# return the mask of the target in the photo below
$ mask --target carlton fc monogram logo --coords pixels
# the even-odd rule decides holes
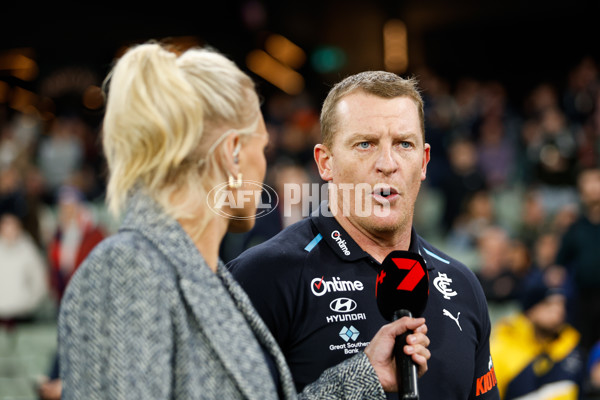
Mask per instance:
[[[451,299],[451,297],[456,296],[458,293],[448,286],[452,283],[452,279],[448,278],[446,274],[438,272],[438,276],[433,281],[435,288],[443,295],[445,299]]]

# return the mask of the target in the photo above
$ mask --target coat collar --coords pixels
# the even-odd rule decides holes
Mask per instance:
[[[275,361],[278,370],[283,391],[286,399],[292,399],[296,398],[296,388],[286,360],[278,344],[266,325],[252,305],[251,301],[246,293],[231,274],[225,265],[220,260],[217,272],[228,289],[238,308],[244,315],[248,323],[254,332],[257,338],[266,350],[267,349]]]
[[[138,192],[131,197],[121,230],[135,230],[153,243],[175,270],[184,299],[206,338],[210,342],[226,369],[230,372],[237,383],[240,390],[249,399],[268,398],[267,394],[272,392],[272,397],[276,398],[276,387],[265,387],[265,382],[272,382],[259,342],[250,338],[256,337],[270,351],[276,353],[275,357],[283,383],[291,380],[282,355],[275,342],[243,291],[230,275],[220,260],[216,275],[209,267],[191,239],[176,220],[166,214],[160,205],[144,193]],[[260,376],[267,379],[255,379]],[[284,365],[280,365],[280,357]]]

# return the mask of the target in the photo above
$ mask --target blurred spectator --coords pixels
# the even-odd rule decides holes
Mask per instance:
[[[534,168],[537,149],[542,139],[541,136],[540,121],[543,114],[546,110],[559,108],[558,90],[553,83],[543,82],[533,88],[524,98],[522,111],[524,120],[518,140],[516,151],[518,159],[516,161],[519,179],[527,185],[532,185],[536,183],[536,178]]]
[[[529,282],[533,282],[541,280],[549,287],[554,288],[560,288],[563,292],[567,301],[567,322],[573,323],[573,317],[576,313],[575,309],[576,305],[573,300],[575,289],[564,268],[555,263],[562,235],[552,230],[549,230],[539,235],[533,246],[533,258],[531,267],[528,274],[523,281],[526,286]]]
[[[578,144],[578,166],[581,168],[591,168],[600,164],[600,118],[600,107],[597,107],[595,113],[586,120],[580,130],[577,138]],[[600,98],[600,90],[598,94],[597,102]]]
[[[544,111],[549,109],[561,107],[560,106],[558,95],[558,90],[554,84],[549,82],[542,82],[533,88],[525,99],[523,110],[525,117],[535,119],[539,118]]]
[[[546,284],[551,287],[563,287],[565,284],[566,275],[564,269],[555,264],[556,257],[560,244],[561,236],[555,233],[547,232],[539,235],[534,244],[533,253],[533,261],[530,273],[542,276]]]
[[[0,122],[0,169],[10,166],[21,168],[29,163],[36,143],[38,139],[40,128],[40,121],[33,114],[24,114],[17,112],[13,112],[5,123]]]
[[[513,269],[511,263],[516,260],[511,260],[511,242],[506,230],[496,226],[491,226],[481,232],[477,245],[480,263],[475,273],[481,284],[488,302],[492,307],[516,299],[520,285],[521,271],[518,276]]]
[[[510,242],[507,258],[507,265],[509,270],[514,277],[516,283],[516,287],[514,291],[514,297],[517,298],[521,295],[522,287],[524,279],[530,274],[533,264],[533,260],[531,252],[528,246],[522,241],[518,239],[512,239]]]
[[[577,162],[577,145],[574,133],[568,123],[563,112],[557,108],[550,108],[543,111],[537,125],[533,127],[526,144],[528,148],[528,155],[534,184],[537,184],[543,197],[544,206],[548,213],[555,213],[564,205],[575,202],[576,198],[576,193],[573,187],[575,183]]]
[[[522,240],[531,248],[532,248],[539,235],[548,230],[549,226],[548,215],[543,205],[541,194],[537,190],[528,188],[522,197],[522,208],[520,212],[520,218],[515,229],[516,231],[516,235]]]
[[[34,242],[22,228],[20,220],[13,214],[2,214],[0,220],[0,320],[11,326],[13,321],[26,320],[33,317],[47,293],[47,268]]]
[[[453,96],[455,100],[457,109],[457,118],[455,132],[459,135],[463,136],[465,135],[472,136],[471,133],[475,130],[475,126],[480,117],[481,109],[481,96],[480,92],[482,84],[475,79],[468,77],[463,77],[458,80]]]
[[[477,143],[478,164],[485,177],[487,185],[493,191],[505,188],[511,186],[514,172],[516,146],[506,131],[505,123],[502,118],[494,117],[489,117],[483,120],[479,128],[479,137]]]
[[[476,192],[466,200],[465,209],[455,220],[451,230],[447,234],[446,239],[448,247],[453,249],[457,252],[469,252],[477,248],[479,237],[485,229],[492,226],[497,222],[494,201],[489,191],[485,190],[481,190]]]
[[[600,85],[598,74],[598,68],[595,61],[590,57],[584,57],[569,73],[567,77],[567,85],[564,91],[563,102],[568,118],[575,123],[580,125],[584,123],[593,112],[596,106],[596,100]]]
[[[28,165],[23,172],[23,183],[25,198],[24,197],[26,211],[23,217],[23,227],[32,237],[40,249],[44,249],[49,240],[46,226],[44,224],[44,216],[51,212],[51,208],[43,202],[44,188],[44,179],[38,168],[33,165]]]
[[[600,95],[600,82],[598,74],[598,66],[593,58],[586,56],[581,59],[569,72],[566,82],[566,86],[563,92],[562,102],[567,118],[577,130],[578,161],[579,167],[591,168],[598,165],[600,152],[598,130],[598,125],[594,114],[598,114],[598,98]]]
[[[317,111],[311,108],[299,108],[292,113],[287,119],[284,124],[279,141],[278,157],[286,157],[294,161],[303,166],[314,164],[313,159],[313,149],[319,138],[320,133],[319,116]]]
[[[91,251],[106,235],[104,231],[93,219],[91,213],[88,209],[81,193],[75,188],[68,186],[62,186],[58,192],[58,225],[52,239],[47,248],[50,266],[52,287],[59,301],[62,297],[63,293],[70,279],[78,267]]]
[[[493,124],[498,124],[502,126],[504,140],[514,145],[517,143],[522,122],[521,117],[513,108],[508,96],[506,88],[501,82],[492,80],[483,84],[479,92],[481,101],[480,112],[480,118],[473,132],[473,137],[476,142],[480,141],[482,132],[481,127],[491,120]]]
[[[557,212],[550,216],[550,222],[549,229],[554,232],[564,234],[570,227],[580,216],[580,206],[576,203],[568,203],[559,208]]]
[[[5,124],[0,126],[0,169],[4,169],[12,165],[16,164],[18,157],[19,157],[20,149],[17,142],[11,124]]]
[[[9,213],[15,215],[20,219],[24,217],[27,211],[26,209],[25,194],[19,170],[16,167],[8,166],[4,168],[0,168],[0,215],[4,213]]]
[[[272,181],[275,189],[279,197],[278,213],[280,217],[280,230],[289,226],[309,216],[312,210],[316,209],[319,205],[320,201],[320,185],[311,186],[312,182],[310,177],[306,170],[300,165],[292,163],[280,163],[274,166]],[[313,198],[312,204],[309,204]]]
[[[584,400],[595,400],[600,399],[600,341],[597,341],[589,353],[587,365],[587,374],[584,386]]]
[[[520,299],[521,312],[498,321],[493,327],[490,341],[492,358],[502,400],[522,398],[549,400],[553,399],[574,400],[579,398],[585,368],[584,354],[579,346],[580,336],[576,329],[566,323],[565,296],[559,289],[547,287],[541,279],[526,286]]]
[[[447,148],[454,132],[456,121],[457,123],[458,110],[454,99],[450,92],[450,88],[448,82],[431,70],[423,66],[416,74],[421,86],[423,101],[424,99],[424,113],[426,130],[425,135],[427,143],[431,145],[432,151],[436,152],[436,157],[432,157],[428,165],[428,174],[427,179],[430,186],[438,188],[443,178],[443,171],[448,167],[447,153]]]
[[[578,177],[578,189],[582,208],[582,212],[578,219],[571,225],[563,236],[557,257],[556,263],[566,268],[572,276],[576,291],[576,301],[578,313],[576,326],[582,334],[582,345],[589,350],[594,343],[600,339],[600,260],[598,256],[598,246],[600,242],[600,168],[583,170]]]
[[[82,166],[84,159],[84,148],[81,138],[87,127],[83,119],[76,115],[65,115],[56,117],[51,126],[48,135],[44,138],[40,142],[36,161],[44,177],[45,183],[46,201],[50,204],[54,204],[58,190],[61,186],[71,183],[70,180],[73,176]]]
[[[44,182],[39,170],[34,166],[29,164],[22,167],[10,166],[4,169],[0,169],[0,216],[4,213],[10,213],[16,215],[20,220],[23,228],[31,237],[40,250],[42,251],[48,241],[47,233],[44,238],[44,226],[43,222],[44,216],[48,214],[50,209],[42,200],[44,188]]]
[[[485,176],[481,173],[477,167],[477,154],[475,146],[471,139],[468,138],[458,137],[449,144],[448,151],[449,168],[445,170],[439,185],[440,190],[445,200],[442,218],[443,230],[446,234],[451,230],[456,221],[457,217],[466,211],[466,205],[471,196],[475,193],[486,188]]]
[[[535,266],[541,270],[545,270],[554,264],[560,241],[560,235],[550,232],[545,232],[538,236],[534,244],[533,262]]]
[[[280,93],[273,94],[266,102],[265,120],[270,136],[270,142],[265,154],[270,165],[275,164],[281,158],[292,160],[310,171],[314,169],[313,154],[314,145],[320,142],[320,129],[318,112],[310,96],[305,92],[296,96],[291,96]]]

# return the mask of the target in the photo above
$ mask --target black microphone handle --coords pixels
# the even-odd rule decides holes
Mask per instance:
[[[416,365],[409,355],[404,353],[403,348],[407,343],[406,340],[407,336],[412,332],[407,330],[406,332],[396,337],[394,349],[394,353],[396,362],[396,372],[399,391],[399,399],[404,400],[418,400],[419,398],[417,383],[417,370]],[[394,311],[393,320],[395,321],[405,316],[412,317],[411,312],[404,309]]]

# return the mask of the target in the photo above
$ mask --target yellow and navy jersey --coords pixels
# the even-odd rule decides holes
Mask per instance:
[[[562,400],[575,400],[579,398],[579,389],[583,381],[585,370],[584,355],[579,347],[580,334],[572,327],[567,324],[553,341],[543,342],[536,338],[533,325],[522,313],[502,319],[494,326],[491,341],[491,351],[494,359],[499,391],[503,400],[517,399]]]
[[[324,370],[364,350],[380,327],[388,322],[381,315],[377,306],[375,294],[376,277],[381,268],[381,264],[359,247],[333,216],[318,212],[284,230],[269,240],[249,249],[228,264],[230,270],[246,291],[283,350],[299,390],[319,377]],[[487,399],[499,399],[495,374],[489,348],[490,322],[486,300],[478,280],[466,266],[433,247],[417,234],[413,228],[410,251],[421,254],[428,268],[430,292],[423,316],[426,320],[431,354],[427,373],[418,381],[420,400]]]

